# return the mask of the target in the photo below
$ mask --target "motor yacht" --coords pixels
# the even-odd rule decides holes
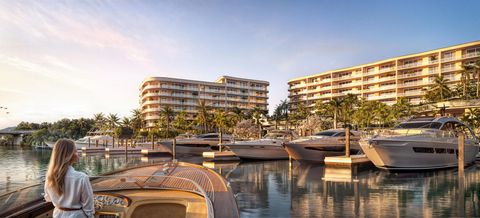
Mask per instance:
[[[458,135],[461,133],[465,135],[465,145],[464,149],[465,153],[464,160],[465,165],[473,163],[479,150],[477,145],[478,141],[472,130],[458,119],[451,117],[446,117],[432,118],[415,118],[402,123],[390,130],[386,130],[368,137],[364,137],[360,142],[361,148],[370,160],[379,168],[394,170],[421,170],[445,168],[454,167],[458,165]]]
[[[220,134],[216,133],[206,133],[208,134],[203,134],[192,136],[188,138],[176,138],[176,153],[181,153],[198,155],[202,155],[203,152],[207,152],[218,147]],[[173,151],[172,145],[172,141],[163,141],[159,142],[169,150]],[[231,141],[232,137],[226,134],[222,134],[222,141],[227,143]]]
[[[86,136],[81,138],[74,141],[77,149],[81,149],[84,147],[88,147],[88,146],[92,147],[96,147],[98,142],[98,148],[112,147],[114,140],[113,142],[113,137],[105,133],[109,133],[112,131],[95,131],[93,132],[88,132]],[[49,141],[44,141],[46,142],[44,143],[48,145],[48,147],[53,148],[55,142]]]
[[[180,162],[163,163],[130,168],[101,176],[91,177],[91,182],[94,193],[95,209],[95,217],[130,217],[134,218],[145,217],[165,217],[174,218],[178,217],[209,218],[215,217],[238,218],[239,213],[235,198],[231,188],[226,180],[214,171],[202,166]],[[43,184],[22,189],[0,196],[1,201],[0,208],[0,217],[51,217],[54,208],[52,204],[43,200],[43,196],[39,193],[43,188]],[[34,198],[26,201],[27,196]]]
[[[345,133],[345,129],[332,129],[319,132],[311,136],[303,137],[285,144],[285,148],[289,155],[294,159],[299,161],[318,162],[323,162],[326,156],[336,156],[345,155],[345,144],[346,140]],[[350,131],[350,153],[355,154],[360,153],[361,149],[359,145],[360,136],[359,132],[355,131]]]
[[[274,130],[266,134],[262,139],[246,141],[237,141],[230,143],[224,145],[233,152],[240,158],[245,159],[259,159],[263,160],[276,159],[288,159],[288,153],[284,150],[283,144],[298,137],[296,134],[291,131],[278,130]]]

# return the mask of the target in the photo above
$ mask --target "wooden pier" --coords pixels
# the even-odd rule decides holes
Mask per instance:
[[[366,155],[350,155],[349,157],[345,156],[337,156],[325,157],[325,165],[330,166],[346,166],[348,167],[353,165],[370,164],[371,164],[371,162],[367,157]]]
[[[203,152],[202,157],[203,155],[203,158],[209,161],[228,161],[241,160],[231,151],[221,151],[223,152],[217,151],[213,152],[213,151],[211,152]]]

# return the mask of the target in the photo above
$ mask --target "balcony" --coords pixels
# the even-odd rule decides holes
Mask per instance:
[[[443,78],[448,80],[448,82],[459,81],[462,79],[460,77],[452,76],[443,76],[445,77]]]
[[[338,77],[334,77],[333,76],[332,81],[337,81],[341,80],[350,79],[358,77],[361,77],[361,74],[349,74],[351,75],[347,75]]]
[[[160,116],[158,115],[147,115],[146,117],[145,115],[145,120],[158,119],[160,119]]]
[[[394,71],[397,69],[395,67],[392,67],[388,68],[383,68],[378,71],[380,73],[389,72]]]
[[[392,77],[384,77],[377,79],[372,79],[365,81],[364,80],[364,84],[368,84],[373,83],[382,82],[394,80],[397,78],[394,76],[390,76]]]
[[[385,86],[374,87],[367,89],[363,90],[367,92],[378,91],[391,89],[395,89],[396,87],[396,85],[383,85]]]
[[[425,85],[429,85],[429,83],[421,81],[417,81],[419,82],[411,82],[400,84],[399,83],[398,87],[405,87],[414,86]]]
[[[449,57],[445,57],[441,59],[443,63],[444,62],[452,61],[456,60],[456,57],[455,56],[451,56]]]
[[[398,68],[399,69],[406,69],[411,68],[418,67],[423,65],[422,62],[419,61],[419,62],[412,63],[403,65],[399,65]]]
[[[471,58],[480,57],[480,52],[473,52],[475,53],[470,53],[464,54],[463,53],[462,58],[466,59],[464,58]]]
[[[160,100],[148,100],[146,101],[145,101],[140,105],[144,106],[142,105],[155,104],[160,104]]]
[[[459,67],[453,66],[455,67],[442,67],[441,70],[442,73],[456,71],[461,70],[463,70]]]
[[[385,99],[392,98],[396,98],[396,94],[389,94],[385,95],[371,96],[369,96],[365,99],[370,100],[374,100]]]
[[[337,88],[348,87],[359,86],[363,84],[360,82],[351,82],[353,83],[348,83],[339,85],[335,85],[331,86],[333,88]]]
[[[401,97],[408,96],[422,95],[424,94],[423,91],[419,90],[415,90],[417,91],[406,91],[403,93],[398,93],[398,96],[403,96]]]

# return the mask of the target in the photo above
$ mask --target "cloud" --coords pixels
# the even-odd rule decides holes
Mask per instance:
[[[148,64],[151,62],[148,51],[144,48],[142,43],[122,32],[122,29],[116,29],[105,20],[99,19],[98,14],[93,14],[97,9],[74,11],[75,5],[71,4],[44,4],[40,2],[32,2],[25,4],[19,1],[13,1],[6,3],[0,4],[0,21],[5,24],[10,24],[36,37],[46,38],[50,40],[61,40],[68,43],[74,43],[89,47],[100,49],[114,49],[124,54],[128,59]]]

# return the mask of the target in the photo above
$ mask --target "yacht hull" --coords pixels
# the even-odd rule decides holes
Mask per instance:
[[[325,143],[318,144],[308,143],[285,143],[285,149],[292,158],[298,161],[317,162],[324,162],[325,157],[332,156],[338,156],[345,155],[345,145],[342,143],[331,144]],[[352,148],[350,150],[351,154],[355,154],[359,152],[360,148],[358,144],[352,144]]]
[[[456,140],[433,141],[431,140],[420,141],[398,140],[393,139],[387,140],[372,140],[369,142],[363,139],[360,143],[362,150],[373,163],[376,167],[391,170],[423,170],[447,168],[458,166],[457,151],[458,146]],[[464,164],[469,165],[475,161],[475,157],[479,150],[477,146],[475,146],[473,142],[466,142],[465,147],[465,153]]]
[[[282,146],[276,145],[263,145],[241,144],[229,144],[228,147],[231,151],[235,153],[235,155],[242,159],[248,159],[265,160],[288,159],[288,154]]]
[[[202,152],[207,152],[212,151],[211,147],[209,143],[178,143],[177,141],[176,145],[176,149],[175,149],[177,154],[186,154],[201,155],[204,153]],[[173,153],[173,146],[171,141],[163,141],[165,142],[160,142],[161,145],[170,152]]]

